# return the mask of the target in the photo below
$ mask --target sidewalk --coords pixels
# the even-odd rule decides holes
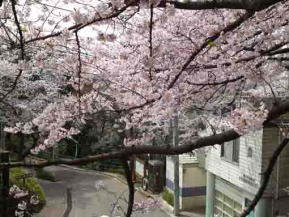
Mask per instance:
[[[151,194],[150,192],[146,191],[145,191],[140,187],[139,186],[138,191],[148,197],[150,197],[157,200],[161,201],[162,207],[161,205],[161,209],[167,213],[170,217],[176,217],[173,213],[173,207],[167,203],[167,202],[163,200],[160,194]],[[197,210],[187,211],[180,211],[179,217],[204,217],[205,215],[205,211],[202,209],[195,209]]]

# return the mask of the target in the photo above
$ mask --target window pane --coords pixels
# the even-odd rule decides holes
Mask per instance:
[[[232,215],[233,215],[233,209],[226,205],[224,205],[224,211],[229,214]]]
[[[222,208],[222,202],[218,200],[215,200],[215,206],[216,206],[220,208]]]
[[[228,215],[224,213],[223,213],[223,217],[232,217]]]
[[[218,216],[222,216],[222,213],[219,209],[215,208],[214,213],[214,214]]]
[[[218,191],[214,192],[216,193],[216,198],[218,198],[222,199],[223,198],[223,194]]]
[[[238,163],[239,161],[239,153],[240,139],[237,139],[233,141],[233,154],[232,159],[233,161]]]
[[[234,209],[240,211],[242,211],[242,205],[236,202],[234,202]]]
[[[221,147],[221,157],[224,157],[224,152],[225,152],[224,148],[224,144],[222,144]]]
[[[229,141],[231,142],[226,142],[224,145],[224,158],[229,161],[232,161],[233,147],[233,141]]]
[[[224,202],[232,207],[234,207],[234,203],[232,199],[226,196],[224,196]]]
[[[242,205],[239,203],[233,200],[233,199],[218,191],[215,192],[214,210],[214,214],[218,215],[216,216],[235,217],[239,217],[242,211]]]
[[[241,214],[235,211],[234,213],[234,217],[239,217],[240,215]]]

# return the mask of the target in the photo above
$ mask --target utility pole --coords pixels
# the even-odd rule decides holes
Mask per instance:
[[[179,216],[180,209],[179,198],[180,193],[179,184],[179,157],[178,155],[174,155],[173,157],[174,161],[174,214],[175,216]],[[173,147],[178,146],[179,139],[178,124],[178,116],[177,112],[176,112],[173,118]]]

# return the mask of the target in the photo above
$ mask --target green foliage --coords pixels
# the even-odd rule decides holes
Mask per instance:
[[[14,169],[10,169],[10,178],[9,180],[11,188],[14,184],[15,185],[21,189],[21,190],[28,191],[28,195],[18,198],[12,198],[14,197],[9,198],[9,216],[14,216],[15,209],[16,211],[17,209],[18,203],[25,201],[27,204],[27,211],[32,214],[32,213],[36,213],[38,212],[44,207],[45,203],[45,196],[44,192],[37,179],[33,177],[22,178],[20,177],[26,174],[28,172],[21,168],[12,168]],[[32,196],[36,196],[38,198],[39,202],[38,204],[34,204],[34,205],[30,203],[30,199]]]
[[[39,158],[44,159],[48,161],[52,161],[53,159],[52,153],[51,149],[46,149],[48,150],[40,151],[36,156]]]
[[[24,169],[20,168],[14,168],[10,170],[10,186],[15,185],[16,185],[22,189],[25,189],[37,196],[42,203],[45,203],[45,196],[44,192],[37,179],[33,177],[31,177],[24,179],[22,179],[16,178],[27,173]]]
[[[162,194],[162,198],[169,204],[172,206],[174,206],[174,196],[172,191],[167,188],[164,188],[164,190]]]
[[[56,181],[55,178],[55,177],[52,173],[48,171],[43,169],[44,168],[40,168],[36,170],[36,177],[40,179],[46,180],[54,182]]]
[[[215,42],[211,41],[209,41],[208,44],[210,46],[215,46],[217,44]]]

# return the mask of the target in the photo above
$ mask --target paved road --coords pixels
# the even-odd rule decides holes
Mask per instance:
[[[115,217],[122,212],[119,210],[116,214],[110,215],[111,204],[116,201],[120,194],[124,192],[124,196],[127,196],[127,186],[114,178],[91,171],[85,171],[62,167],[56,167],[55,166],[46,168],[50,171],[54,173],[58,181],[53,183],[45,181],[41,181],[41,185],[43,186],[47,199],[47,205],[37,217],[65,217],[64,211],[67,207],[67,189],[71,189],[72,208],[67,217],[99,217],[102,215],[109,215],[111,217]],[[156,209],[149,213],[135,213],[134,217],[169,217],[166,213],[160,209]],[[136,192],[136,202],[138,201],[147,199],[143,194]],[[121,209],[126,209],[126,202],[120,202]],[[97,190],[100,180],[103,184],[103,188]]]

